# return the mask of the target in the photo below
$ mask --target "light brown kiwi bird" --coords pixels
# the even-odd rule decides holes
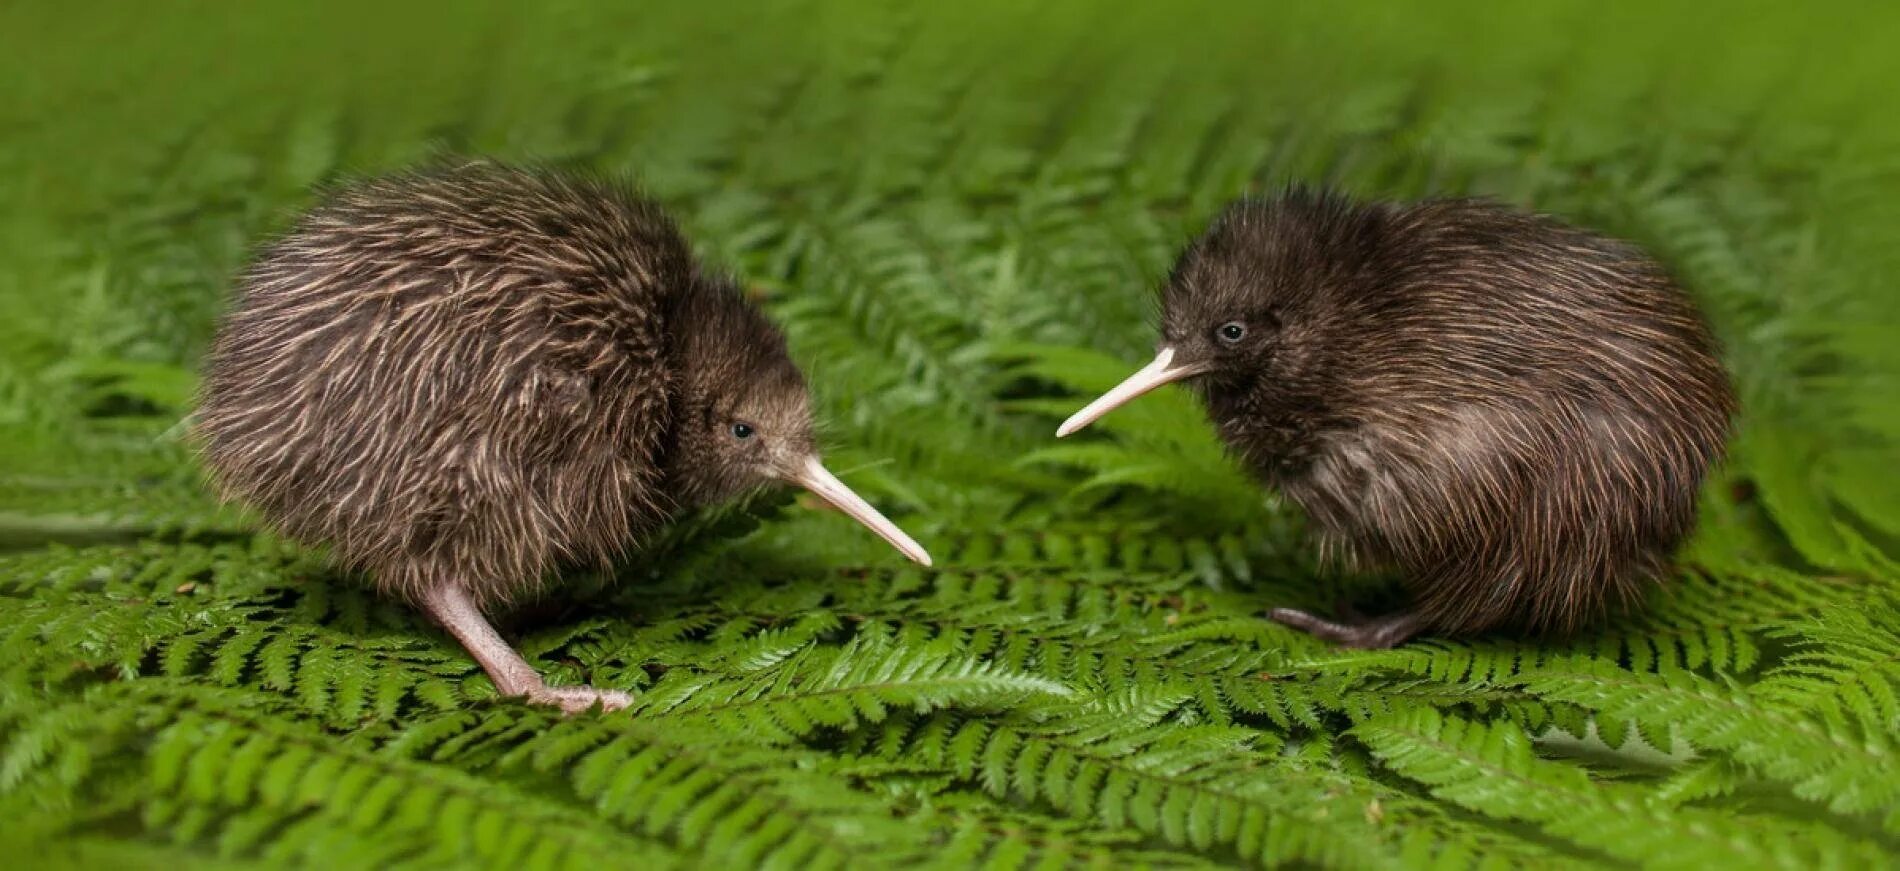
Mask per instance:
[[[804,381],[779,330],[724,276],[699,267],[673,221],[622,183],[564,172],[472,162],[373,180],[336,191],[254,259],[210,353],[197,422],[207,464],[225,494],[252,504],[277,530],[302,541],[328,544],[342,566],[366,573],[377,589],[422,607],[468,649],[503,693],[572,710],[628,705],[624,691],[550,685],[493,630],[483,612],[538,591],[562,565],[604,565],[683,509],[717,502],[772,482],[799,483],[869,527],[914,560],[929,564],[926,551],[821,465]]]
[[[1411,608],[1372,620],[1334,620],[1282,607],[1273,618],[1349,646],[1387,647],[1420,632],[1471,633],[1502,627],[1533,631],[1569,631],[1638,595],[1693,526],[1699,485],[1723,452],[1735,400],[1711,337],[1693,303],[1653,260],[1632,246],[1538,215],[1474,199],[1370,204],[1296,189],[1276,198],[1236,202],[1182,254],[1161,293],[1162,333],[1156,360],[1065,422],[1057,435],[1068,435],[1149,389],[1183,380],[1199,393],[1218,432],[1249,470],[1299,503],[1330,544],[1358,562],[1401,570],[1413,597]]]

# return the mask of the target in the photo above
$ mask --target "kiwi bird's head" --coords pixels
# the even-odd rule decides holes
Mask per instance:
[[[928,552],[823,466],[818,448],[805,378],[791,358],[783,335],[729,280],[702,277],[688,290],[670,316],[680,400],[675,410],[673,448],[669,457],[669,490],[685,506],[720,502],[760,487],[783,483],[801,486],[874,532],[912,560],[930,565]]]
[[[1248,417],[1264,419],[1315,412],[1343,367],[1356,324],[1366,321],[1364,284],[1375,279],[1366,270],[1387,243],[1386,212],[1327,195],[1294,190],[1274,198],[1241,200],[1228,207],[1181,255],[1160,293],[1160,336],[1155,359],[1063,422],[1056,435],[1068,436],[1141,395],[1169,383],[1182,382],[1201,392],[1216,423],[1226,431]]]

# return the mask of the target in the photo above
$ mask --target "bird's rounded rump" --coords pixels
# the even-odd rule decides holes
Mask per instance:
[[[443,165],[337,187],[259,253],[243,276],[208,359],[197,424],[206,464],[225,495],[250,503],[276,528],[296,539],[328,545],[337,560],[384,591],[421,604],[476,654],[503,690],[572,708],[602,697],[550,689],[486,627],[481,610],[537,592],[562,565],[609,563],[677,512],[775,483],[806,486],[919,562],[930,562],[924,549],[819,464],[806,384],[778,328],[725,275],[698,264],[680,230],[661,208],[624,183],[604,176],[478,161]]]
[[[1481,200],[1437,200],[1411,204],[1365,202],[1299,189],[1230,205],[1181,255],[1161,292],[1161,347],[1155,359],[1067,420],[1056,434],[1067,436],[1155,387],[1179,381],[1195,390],[1227,446],[1257,478],[1298,501],[1333,548],[1360,563],[1397,567],[1414,593],[1414,609],[1376,620],[1342,621],[1276,608],[1275,618],[1336,641],[1385,647],[1421,631],[1472,632],[1498,627],[1565,631],[1637,596],[1693,525],[1698,486],[1723,453],[1735,400],[1712,339],[1692,301],[1655,262],[1634,246],[1536,214]]]

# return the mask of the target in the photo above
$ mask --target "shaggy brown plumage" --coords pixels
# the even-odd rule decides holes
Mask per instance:
[[[197,419],[207,462],[225,493],[250,503],[287,536],[330,545],[341,564],[367,573],[379,589],[425,606],[476,654],[504,691],[575,708],[626,703],[623,693],[547,686],[481,621],[481,611],[537,590],[559,565],[606,563],[682,508],[721,500],[773,480],[802,482],[859,516],[885,522],[818,467],[805,384],[778,330],[724,277],[698,268],[678,230],[659,208],[611,180],[474,162],[386,178],[336,191],[254,260],[212,349]]]
[[[1699,484],[1722,453],[1735,400],[1710,336],[1691,301],[1655,262],[1633,247],[1550,219],[1479,200],[1365,204],[1297,190],[1273,199],[1236,202],[1184,253],[1162,291],[1162,345],[1170,354],[1148,381],[1187,380],[1201,396],[1221,436],[1250,470],[1303,506],[1332,550],[1352,560],[1402,569],[1416,602],[1410,611],[1371,621],[1340,622],[1278,608],[1275,618],[1348,645],[1389,646],[1421,631],[1468,633],[1499,627],[1564,632],[1636,596],[1693,525]],[[1105,412],[1112,403],[1080,413],[1065,432]]]

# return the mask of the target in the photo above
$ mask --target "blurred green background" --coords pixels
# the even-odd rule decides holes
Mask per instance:
[[[1900,851],[1900,451],[1900,293],[1900,8],[1889,4],[1175,4],[563,3],[8,3],[0,7],[0,812],[34,864],[645,865],[1479,865],[1872,866]],[[673,210],[707,257],[739,273],[786,327],[824,416],[835,467],[932,548],[940,570],[915,572],[841,519],[763,499],[681,525],[613,578],[576,576],[571,597],[534,606],[510,630],[549,675],[641,691],[633,716],[565,721],[501,701],[460,650],[406,610],[377,602],[205,491],[185,433],[197,366],[236,269],[321,186],[446,153],[551,161],[628,173]],[[1151,297],[1178,249],[1225,200],[1292,182],[1327,183],[1366,197],[1486,194],[1638,241],[1666,264],[1709,312],[1744,398],[1741,429],[1680,573],[1646,609],[1574,640],[1426,642],[1379,654],[1334,651],[1259,619],[1266,603],[1320,606],[1388,584],[1316,572],[1296,515],[1240,478],[1182,395],[1143,400],[1079,443],[1049,439],[1056,420],[1152,349]]]

